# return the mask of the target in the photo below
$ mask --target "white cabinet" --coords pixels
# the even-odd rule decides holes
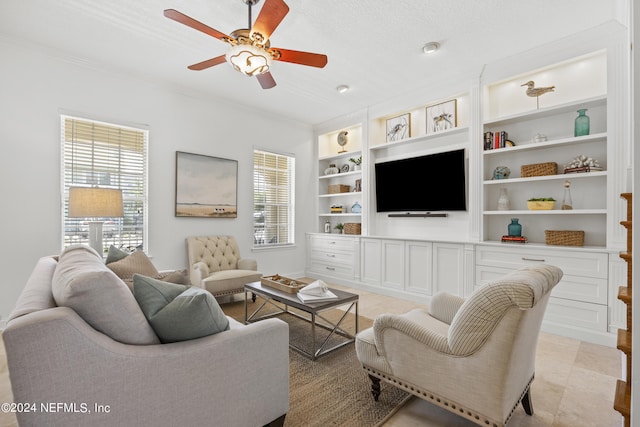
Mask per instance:
[[[381,250],[382,248],[382,286],[386,288],[397,289],[404,289],[405,265],[405,242],[400,240],[382,240]]]
[[[427,295],[433,294],[432,281],[432,271],[433,249],[434,244],[430,242],[416,241],[407,241],[405,245],[406,251],[405,269],[406,273],[406,290],[412,292]]]
[[[404,295],[429,296],[439,291],[444,291],[458,295],[464,294],[466,272],[465,253],[465,245],[457,243],[435,242],[416,240],[388,239],[364,237],[360,239],[361,266],[360,277],[363,283],[387,290],[392,290]]]
[[[405,257],[404,246],[404,240],[361,238],[361,245],[362,260],[361,265],[361,277],[363,282],[380,287],[400,290],[404,289],[404,261]]]
[[[433,275],[434,293],[439,292],[447,292],[455,295],[464,296],[464,245],[449,243],[433,243]]]
[[[544,320],[545,329],[551,332],[557,332],[594,342],[604,342],[609,339],[608,332],[608,271],[609,257],[607,253],[587,250],[559,248],[555,250],[525,246],[479,245],[476,249],[476,282],[478,286],[499,278],[513,270],[524,266],[544,263],[557,266],[563,270],[563,278],[553,289]]]
[[[308,245],[307,268],[310,272],[326,277],[341,279],[354,280],[358,271],[359,259],[359,239],[355,237],[344,236],[340,235],[330,235],[312,234],[308,236]]]

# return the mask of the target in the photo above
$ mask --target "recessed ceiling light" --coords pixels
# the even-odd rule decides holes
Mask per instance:
[[[340,94],[345,93],[350,90],[349,86],[345,85],[340,85],[336,87],[336,89]]]
[[[440,48],[440,44],[437,42],[428,42],[430,43],[426,43],[423,47],[423,52],[426,54],[434,53],[435,52]]]

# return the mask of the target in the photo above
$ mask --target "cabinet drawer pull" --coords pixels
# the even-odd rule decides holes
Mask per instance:
[[[541,262],[545,262],[545,259],[541,259],[531,258],[522,257],[521,259],[524,261],[528,261]]]
[[[329,257],[333,258],[337,255],[333,254],[326,254],[327,257]]]
[[[333,267],[326,266],[325,268],[328,270],[333,271],[335,271],[335,268]]]
[[[336,241],[329,241],[331,242],[327,242],[330,244],[336,244]]]

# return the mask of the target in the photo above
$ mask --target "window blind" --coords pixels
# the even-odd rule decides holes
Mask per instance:
[[[291,156],[258,150],[254,150],[254,206],[253,215],[254,237],[254,246],[259,247],[290,244],[294,244],[294,193],[295,159]]]
[[[121,126],[62,115],[61,120],[63,213],[63,246],[88,242],[88,219],[68,218],[69,187],[96,187],[122,189],[124,217],[104,219],[103,232],[105,250],[112,244],[118,247],[129,248],[144,248],[146,243],[147,173],[147,156],[148,134],[147,130]]]

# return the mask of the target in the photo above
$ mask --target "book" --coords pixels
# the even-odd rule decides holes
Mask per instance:
[[[304,303],[310,303],[325,302],[335,300],[339,297],[329,290],[327,290],[324,296],[322,296],[305,294],[300,292],[297,293],[298,298]]]
[[[524,236],[513,236],[503,235],[501,239],[502,242],[515,243],[526,243],[528,239]]]

